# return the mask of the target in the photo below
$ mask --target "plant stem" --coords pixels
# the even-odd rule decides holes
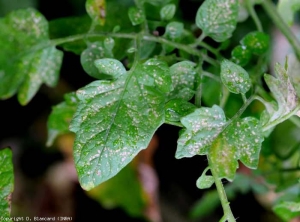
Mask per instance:
[[[217,190],[221,203],[223,209],[224,215],[221,220],[222,221],[235,222],[236,222],[235,218],[234,218],[233,214],[229,205],[230,204],[227,198],[225,190],[221,181],[218,177],[213,165],[208,155],[208,161],[211,172],[214,179]]]
[[[201,107],[201,103],[202,91],[202,81],[203,77],[200,73],[200,76],[201,80],[196,90],[195,97],[195,104],[197,107]]]
[[[225,106],[228,100],[230,93],[228,89],[223,85],[223,93],[220,103],[220,107],[223,109]]]
[[[269,16],[273,21],[277,27],[283,34],[287,39],[293,48],[298,60],[300,60],[300,42],[281,17],[271,0],[265,0],[261,1],[261,4]]]
[[[266,131],[272,128],[273,127],[274,127],[280,123],[288,119],[294,115],[298,112],[299,112],[300,108],[300,105],[299,105],[294,108],[295,109],[286,114],[270,122],[266,125],[264,126],[262,130],[265,131]]]
[[[244,93],[242,93],[241,95],[242,97],[242,101],[243,99],[244,105],[247,101],[247,99]]]
[[[157,37],[149,35],[143,35],[143,40],[151,41],[156,42],[163,44],[169,45],[189,53],[190,54],[195,55],[202,58],[205,61],[215,66],[219,66],[219,62],[213,59],[205,54],[194,48],[190,46],[184,44],[173,42],[161,37]],[[51,44],[54,45],[60,45],[65,43],[77,41],[83,39],[87,37],[99,37],[108,36],[118,38],[122,38],[135,39],[137,35],[136,33],[89,33],[87,34],[80,34],[51,40]]]
[[[252,4],[251,0],[246,0],[246,4],[248,11],[252,18],[258,30],[258,31],[263,32],[262,24],[261,24],[260,20],[257,15],[254,9],[254,5]]]

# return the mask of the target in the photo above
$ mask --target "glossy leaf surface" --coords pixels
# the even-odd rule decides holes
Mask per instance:
[[[257,32],[252,32],[248,34],[242,39],[240,43],[245,47],[250,50],[253,54],[260,55],[264,53],[269,49],[270,45],[270,36],[262,32],[256,31]]]

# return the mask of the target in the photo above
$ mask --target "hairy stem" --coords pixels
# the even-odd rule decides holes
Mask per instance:
[[[260,2],[266,12],[273,21],[277,27],[283,34],[287,39],[293,48],[298,60],[300,60],[300,42],[288,26],[284,21],[278,12],[275,6],[272,2],[271,0],[264,0]]]

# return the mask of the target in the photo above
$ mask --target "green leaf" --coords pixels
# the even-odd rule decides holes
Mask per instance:
[[[19,90],[18,97],[19,101],[23,105],[27,104],[32,98],[40,87],[42,83],[46,83],[48,86],[52,87],[56,85],[62,60],[62,52],[57,50],[55,47],[50,45],[48,34],[48,24],[45,18],[38,12],[34,9],[28,9],[18,10],[10,13],[5,18],[0,20],[0,27],[1,31],[0,36],[0,45],[1,49],[0,54],[0,98],[5,99],[11,97]]]
[[[13,170],[12,158],[12,154],[11,150],[7,148],[8,149],[1,150],[0,153],[0,205],[0,214],[2,218],[9,218],[10,216],[11,201],[11,197],[10,197],[13,190],[14,179]],[[7,220],[10,221],[12,220]]]
[[[117,80],[111,81],[96,81],[77,91],[77,95],[80,101],[77,110],[71,123],[70,130],[76,133],[76,137],[74,145],[74,157],[79,178],[81,184],[84,189],[88,190],[116,175],[122,168],[128,164],[139,151],[147,147],[154,133],[159,126],[164,123],[164,116],[165,92],[171,91],[171,80],[169,69],[165,63],[154,59],[150,59],[143,64],[135,64],[133,69],[122,75]]]
[[[165,5],[162,9],[161,7],[160,14],[161,20],[167,21],[171,20],[174,16],[176,11],[176,5],[174,4],[169,4]]]
[[[255,169],[257,168],[260,151],[263,140],[262,129],[258,120],[252,117],[247,117],[231,124],[214,142],[209,152],[209,156],[211,160],[213,166],[219,178],[225,178],[231,182],[234,178],[236,169],[238,168],[238,164],[237,160],[241,160],[248,168]]]
[[[205,189],[209,188],[214,184],[214,180],[213,176],[210,176],[206,175],[206,173],[209,169],[209,167],[207,167],[203,172],[201,176],[198,178],[196,182],[196,186],[200,189]]]
[[[51,146],[58,135],[64,134],[69,132],[69,128],[70,122],[75,112],[77,107],[78,99],[75,93],[69,93],[64,96],[65,101],[60,103],[52,108],[52,111],[48,118],[47,125],[48,133],[47,146]]]
[[[182,36],[184,30],[184,26],[183,23],[179,22],[171,22],[167,24],[166,29],[164,35],[167,39],[173,40],[178,39]]]
[[[214,40],[218,42],[222,42],[226,40],[231,37],[234,30],[235,30],[238,18],[239,4],[238,0],[206,0],[199,8],[196,15],[196,25],[202,30],[205,35],[210,37],[214,39]]]
[[[104,74],[110,76],[114,78],[118,78],[120,76],[125,74],[126,72],[126,70],[122,63],[120,61],[113,59],[105,58],[107,59],[100,59],[95,61],[95,65],[101,74]]]
[[[278,11],[281,16],[281,17],[287,24],[291,26],[293,24],[295,17],[295,15],[296,11],[300,10],[300,2],[297,0],[279,0],[278,5],[277,4]]]
[[[85,7],[88,14],[91,18],[96,24],[104,25],[106,16],[106,7],[105,0],[87,0],[86,3]]]
[[[223,110],[219,106],[215,105],[211,108],[201,108],[197,109],[192,113],[182,118],[181,122],[186,128],[180,135],[178,142],[177,150],[175,156],[176,158],[191,157],[195,155],[206,155],[210,147],[213,142],[218,136],[226,122],[226,119]]]
[[[274,76],[266,74],[264,76],[265,81],[273,95],[277,103],[277,106],[275,106],[271,103],[267,106],[267,110],[269,114],[269,122],[278,121],[279,119],[281,123],[283,121],[287,118],[284,117],[292,113],[296,115],[298,110],[300,109],[299,105],[299,100],[296,91],[291,82],[288,72],[287,64],[286,62],[286,67],[282,67],[278,62],[275,66],[275,71]]]
[[[262,129],[259,121],[251,116],[232,123],[225,128],[226,124],[226,120],[223,110],[215,105],[211,108],[202,107],[197,109],[192,113],[180,119],[186,129],[182,131],[178,140],[178,145],[176,153],[176,158],[189,157],[196,155],[208,155],[219,178],[225,178],[231,181],[233,180],[238,165],[237,160],[241,160],[246,166],[253,169],[257,167],[261,144],[263,140]]]
[[[197,107],[193,104],[185,100],[181,99],[171,99],[165,106],[165,114],[166,122],[176,122],[180,121],[181,118],[193,112],[196,108]]]
[[[19,101],[22,105],[26,105],[34,96],[42,84],[43,82],[50,87],[54,87],[57,83],[59,78],[59,74],[63,56],[63,53],[54,47],[49,47],[31,54],[29,54],[23,57],[21,62],[18,64],[20,69],[19,70],[20,73],[18,75],[24,76],[24,79],[20,86],[18,96]]]
[[[105,79],[110,77],[108,76],[103,73],[96,67],[95,62],[96,60],[104,58],[113,58],[112,48],[109,44],[107,48],[105,44],[104,43],[105,41],[98,41],[89,44],[87,49],[84,50],[81,54],[80,61],[85,72],[89,74],[91,76],[98,79]],[[108,38],[111,39],[110,41],[114,42],[114,39]]]
[[[92,197],[96,200],[100,202],[103,206],[109,209],[119,207],[125,210],[130,216],[137,217],[143,217],[146,206],[146,201],[141,184],[139,180],[137,171],[132,164],[129,164],[121,170],[116,176],[98,186],[92,190],[88,192],[88,195]]]
[[[262,32],[256,31],[254,32],[248,33],[240,42],[243,46],[250,50],[253,54],[260,55],[264,53],[269,49],[270,45],[270,36]]]
[[[135,7],[131,7],[128,11],[128,15],[133,26],[137,25],[142,24],[145,20],[145,16],[142,10]]]
[[[169,93],[169,97],[172,98],[180,98],[188,101],[189,100],[194,96],[195,92],[195,87],[194,85],[196,73],[195,68],[196,64],[192,62],[188,61],[183,61],[175,64],[170,67],[170,69],[172,80],[173,88],[172,92]]]
[[[284,201],[284,202],[277,204],[273,207],[273,210],[279,217],[285,221],[289,221],[294,218],[300,215],[300,203],[288,201]]]
[[[247,72],[240,66],[228,60],[224,59],[221,63],[221,79],[223,83],[227,88],[230,92],[237,94],[241,93],[244,94],[250,89],[251,85],[251,81]]]
[[[238,65],[243,66],[247,65],[250,60],[252,56],[252,54],[251,52],[247,47],[239,45],[234,48],[231,53],[231,58],[232,62],[236,63]]]

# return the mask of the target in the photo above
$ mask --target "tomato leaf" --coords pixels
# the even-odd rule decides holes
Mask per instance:
[[[165,63],[155,59],[151,59],[142,64],[138,64],[131,70],[119,76],[118,79],[111,81],[104,80],[96,81],[77,91],[77,95],[80,101],[77,110],[71,123],[70,130],[76,133],[76,137],[74,145],[74,157],[79,178],[81,184],[84,189],[88,190],[105,181],[112,177],[128,164],[139,151],[146,148],[156,130],[164,121],[164,104],[166,99],[165,92],[171,91],[171,79],[169,69]]]
[[[69,132],[69,125],[72,118],[75,112],[77,107],[78,99],[75,93],[69,93],[64,96],[65,97],[65,101],[60,103],[52,108],[52,111],[48,118],[47,124],[48,132],[47,146],[51,146],[57,136]]]
[[[210,37],[214,39],[214,40],[218,42],[222,42],[226,40],[231,37],[234,30],[235,30],[238,18],[239,4],[238,0],[206,0],[199,8],[196,15],[196,25],[202,30],[205,35]]]

